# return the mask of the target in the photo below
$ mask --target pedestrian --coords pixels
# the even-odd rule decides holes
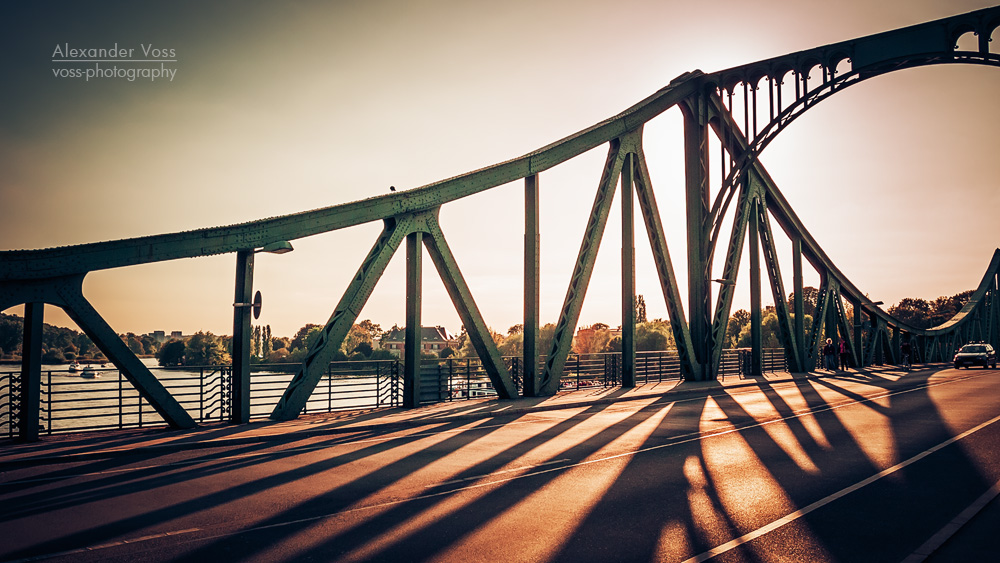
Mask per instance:
[[[827,338],[822,351],[824,358],[824,369],[831,371],[836,371],[836,348],[831,338]]]
[[[849,353],[846,341],[846,339],[842,339],[840,342],[839,358],[840,360],[840,369],[846,371],[849,367]]]

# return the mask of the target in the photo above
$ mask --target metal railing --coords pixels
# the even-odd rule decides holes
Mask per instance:
[[[92,430],[124,429],[164,425],[162,418],[139,394],[116,368],[102,368],[97,378],[87,379],[67,369],[43,369],[40,393],[40,432],[44,434]],[[402,360],[332,362],[304,408],[302,413],[315,413],[395,407],[402,405]],[[155,376],[197,422],[228,421],[232,413],[233,386],[231,365],[177,368],[149,367]],[[422,359],[420,372],[422,404],[495,397],[496,393],[479,358]],[[611,387],[621,385],[621,353],[570,354],[561,381],[560,391]],[[251,417],[268,416],[295,374],[298,364],[252,365],[251,380]],[[639,385],[682,378],[676,350],[636,353],[636,381]],[[0,371],[0,436],[15,437],[17,426],[20,369]],[[720,377],[749,374],[748,350],[724,350]],[[765,349],[762,357],[763,371],[787,371],[784,350]],[[523,372],[523,358],[505,356],[504,361],[520,392]],[[538,374],[546,359],[540,357]]]

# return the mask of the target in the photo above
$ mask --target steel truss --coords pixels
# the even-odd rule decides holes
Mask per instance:
[[[682,374],[689,380],[714,379],[718,373],[745,242],[749,247],[751,304],[752,372],[759,373],[761,362],[761,257],[775,305],[780,339],[793,372],[813,368],[826,337],[843,338],[855,366],[898,359],[901,342],[908,339],[923,361],[946,361],[956,347],[972,339],[1000,344],[999,249],[969,303],[951,320],[930,330],[917,329],[889,316],[844,277],[799,220],[762,165],[759,154],[791,122],[818,103],[853,84],[897,70],[919,66],[961,63],[1000,66],[1000,55],[989,52],[989,38],[1000,23],[1000,6],[770,59],[710,74],[689,72],[622,113],[522,157],[422,187],[355,202],[245,224],[43,250],[0,252],[0,310],[26,303],[23,364],[18,403],[19,437],[37,439],[40,334],[44,303],[62,307],[172,427],[191,427],[195,422],[128,349],[82,293],[83,278],[92,271],[182,258],[237,253],[237,303],[247,303],[252,289],[253,251],[270,245],[379,220],[384,227],[270,417],[281,421],[297,417],[397,250],[407,241],[404,405],[416,406],[420,401],[419,360],[421,304],[421,261],[426,248],[500,398],[514,398],[518,393],[438,222],[440,206],[514,181],[525,181],[523,394],[530,396],[554,394],[558,389],[618,184],[622,193],[622,379],[625,386],[635,383],[635,302],[634,201],[638,201],[677,346]],[[609,149],[551,345],[539,373],[539,191],[542,172],[606,143]],[[688,296],[685,310],[667,245],[642,143],[643,125],[672,107],[679,107],[684,118]],[[248,420],[249,378],[245,312],[234,319],[237,390],[233,422]],[[803,256],[820,275],[822,287],[812,330],[806,335],[802,292]],[[789,308],[771,222],[775,221],[792,243],[793,302]],[[712,199],[708,148],[713,134],[721,146],[719,187]],[[726,250],[714,307],[711,275],[717,245]],[[979,35],[978,50],[957,51],[956,39],[969,31]],[[732,229],[723,246],[721,228],[732,207]],[[783,95],[785,80],[794,81],[794,96]],[[766,105],[767,123],[757,123],[762,103]]]

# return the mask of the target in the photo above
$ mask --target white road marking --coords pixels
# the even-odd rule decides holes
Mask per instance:
[[[569,458],[562,458],[564,459],[553,460],[548,462],[532,465],[523,466],[470,477],[428,485],[423,488],[431,488],[443,486],[481,479],[492,476],[525,470],[569,461]]]
[[[908,459],[813,503],[799,510],[793,512],[758,529],[688,559],[682,563],[699,563],[720,555],[779,528],[834,501],[881,479],[922,459],[1000,420],[999,415],[958,435],[936,445]]]
[[[910,555],[901,563],[920,563],[924,561],[990,502],[1000,494],[1000,480],[975,501]]]

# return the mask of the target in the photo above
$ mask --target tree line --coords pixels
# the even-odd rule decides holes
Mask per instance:
[[[214,365],[231,363],[232,338],[201,331],[186,339],[159,343],[151,335],[121,334],[120,338],[135,355],[154,355],[161,365]],[[254,325],[251,340],[251,361],[255,363],[301,363],[320,337],[323,326],[309,323],[303,326],[291,338],[274,336],[269,325]],[[932,328],[952,318],[970,299],[974,291],[969,290],[950,296],[941,296],[936,299],[906,298],[886,310],[889,314],[916,328]],[[42,361],[53,364],[71,361],[106,361],[103,355],[86,335],[75,330],[43,323]],[[388,332],[369,319],[353,325],[334,356],[334,360],[384,360],[396,357],[378,345],[384,334],[402,329],[395,325]],[[637,351],[655,351],[677,348],[669,321],[662,319],[647,320],[643,295],[637,297],[635,342]],[[585,354],[621,351],[621,337],[606,324],[596,323],[577,332],[572,343],[573,353]],[[15,358],[21,351],[24,321],[20,316],[0,313],[0,358]],[[727,329],[725,347],[734,348],[750,347],[750,313],[742,309],[732,314]],[[523,356],[523,324],[510,326],[505,334],[490,329],[491,337],[503,356]],[[762,310],[762,336],[764,348],[780,347],[777,316],[773,305]],[[427,358],[477,357],[464,326],[454,348],[446,347],[437,354],[421,353]],[[808,332],[811,328],[820,293],[816,288],[807,286],[803,289],[804,325]],[[537,350],[543,355],[550,351],[556,324],[549,323],[539,327]],[[794,305],[794,293],[790,293],[787,302],[790,311]]]

